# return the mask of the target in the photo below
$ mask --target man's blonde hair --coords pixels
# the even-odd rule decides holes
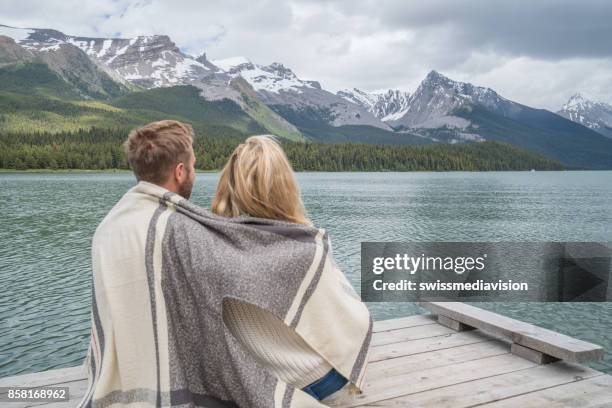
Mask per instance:
[[[219,215],[230,217],[245,215],[262,218],[282,220],[301,224],[310,225],[310,221],[306,217],[298,185],[292,168],[281,146],[271,137],[267,135],[250,137],[235,149],[221,173],[216,193],[212,205],[213,212]]]
[[[137,179],[158,184],[167,181],[173,168],[181,162],[187,164],[191,158],[191,154],[194,134],[191,125],[172,120],[163,120],[154,122],[142,127],[132,130],[124,144],[125,152],[129,163]]]

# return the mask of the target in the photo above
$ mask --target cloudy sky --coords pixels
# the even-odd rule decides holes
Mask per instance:
[[[435,69],[451,78],[493,88],[506,97],[531,106],[556,110],[576,91],[612,104],[612,2],[605,0],[570,1],[566,0],[495,1],[489,0],[383,0],[294,0],[290,1],[230,0],[216,1],[198,0],[146,1],[100,0],[85,3],[81,0],[2,0],[0,7],[0,24],[22,27],[54,28],[71,35],[118,37],[167,33],[185,52],[195,54],[206,52],[211,60],[242,55],[257,63],[282,62],[302,78],[319,80],[325,88],[332,90],[350,87],[372,90],[395,88],[413,91],[428,71]]]

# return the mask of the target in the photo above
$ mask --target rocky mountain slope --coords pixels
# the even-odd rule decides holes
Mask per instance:
[[[506,116],[511,116],[522,110],[521,106],[502,97],[491,89],[475,86],[471,84],[454,81],[435,71],[431,71],[408,100],[408,105],[403,115],[389,122],[396,128],[436,128],[445,127],[459,129],[465,129],[470,126],[470,122],[454,113],[459,109],[475,105],[479,105],[490,111]]]
[[[29,63],[46,65],[49,69],[57,74],[65,81],[70,84],[75,95],[86,98],[100,98],[117,96],[130,91],[130,86],[124,81],[119,80],[93,61],[81,50],[77,47],[66,43],[60,43],[44,46],[39,43],[35,46],[28,42],[27,38],[18,43],[16,39],[5,34],[13,34],[18,40],[23,34],[18,31],[0,26],[0,65],[5,67],[17,64]]]
[[[338,91],[336,94],[349,101],[362,106],[383,121],[391,121],[403,116],[408,106],[410,94],[399,90],[389,90],[385,92],[368,92],[355,88]]]
[[[591,100],[578,93],[569,98],[568,102],[556,113],[566,118],[589,128],[607,137],[612,138],[612,105],[603,102],[599,102]]]
[[[305,117],[315,115],[318,120],[336,127],[347,125],[362,125],[375,127],[385,130],[392,130],[389,126],[375,116],[364,107],[340,97],[322,88],[318,82],[299,79],[292,70],[279,63],[264,65],[255,64],[243,57],[237,57],[228,59],[211,61],[217,66],[232,77],[242,77],[253,87],[263,102],[274,109],[282,115],[290,109],[296,115]]]
[[[30,62],[32,58],[41,61],[51,66],[68,66],[63,76],[70,74],[75,81],[83,81],[82,69],[73,69],[74,61],[86,61],[102,74],[104,83],[137,89],[149,89],[185,85],[190,85],[200,89],[202,97],[210,101],[221,101],[228,99],[235,102],[268,132],[294,140],[303,139],[298,129],[273,111],[252,95],[248,95],[250,90],[245,88],[244,84],[236,84],[229,75],[212,64],[202,55],[196,58],[182,52],[168,37],[163,35],[141,36],[130,39],[112,38],[95,38],[70,36],[55,30],[43,29],[19,29],[0,25],[0,36],[7,41],[9,36],[14,40],[14,44],[33,55],[31,59],[25,59],[20,62]],[[117,96],[109,92],[107,96]]]

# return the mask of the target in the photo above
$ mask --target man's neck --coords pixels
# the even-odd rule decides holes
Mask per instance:
[[[177,187],[176,183],[162,183],[164,184],[159,184],[159,186],[164,188],[171,192],[178,194],[178,185]]]
[[[144,180],[142,180],[142,181],[158,186],[167,190],[173,193],[178,194],[178,186],[173,182],[169,181],[162,183],[156,183]]]

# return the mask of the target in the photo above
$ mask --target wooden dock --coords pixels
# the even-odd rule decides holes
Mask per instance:
[[[612,377],[578,363],[601,358],[603,351],[599,346],[579,340],[463,304],[443,303],[427,303],[422,305],[433,313],[376,322],[363,394],[351,396],[333,402],[332,406],[351,407],[445,407],[451,408],[474,407],[498,408],[507,407],[564,407],[597,408],[612,407]],[[85,392],[87,384],[84,367],[73,367],[0,379],[0,387],[69,386],[71,401],[62,403],[41,404],[25,403],[2,403],[7,407],[21,408],[36,405],[42,408],[71,407],[76,405]]]

